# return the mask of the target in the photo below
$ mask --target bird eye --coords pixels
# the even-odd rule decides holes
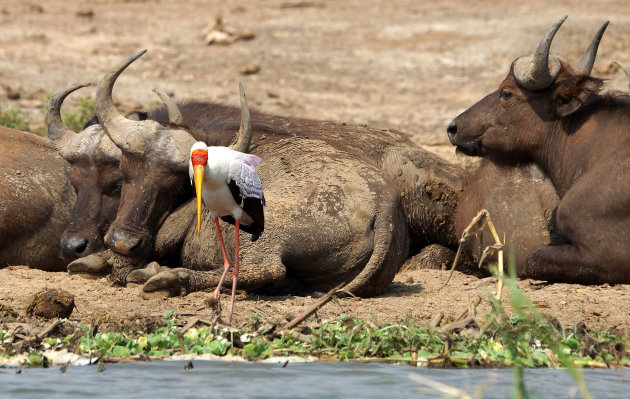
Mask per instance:
[[[513,95],[511,92],[504,90],[500,92],[500,98],[504,100],[506,100],[510,99]]]

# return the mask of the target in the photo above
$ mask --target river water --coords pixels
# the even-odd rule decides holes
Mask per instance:
[[[210,397],[229,398],[432,398],[449,397],[414,380],[412,375],[419,375],[463,390],[473,397],[509,399],[513,392],[514,375],[511,369],[486,370],[454,369],[442,370],[393,365],[349,363],[302,363],[274,364],[193,360],[193,369],[185,370],[185,361],[170,361],[120,364],[106,364],[100,373],[97,366],[70,366],[65,373],[61,373],[59,367],[44,369],[0,369],[0,398],[96,398],[100,397],[161,399]],[[532,369],[525,371],[525,383],[532,398],[582,398],[566,370]],[[630,398],[630,369],[611,370],[583,370],[584,379],[593,398]],[[482,396],[476,396],[477,390],[483,390]]]

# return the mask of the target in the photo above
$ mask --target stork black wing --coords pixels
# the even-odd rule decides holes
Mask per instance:
[[[257,198],[247,197],[243,197],[237,184],[233,180],[229,180],[228,186],[235,202],[240,205],[242,205],[243,211],[252,218],[253,223],[246,225],[242,223],[239,224],[239,229],[252,235],[251,241],[256,241],[264,230],[264,212],[261,200]],[[228,223],[235,225],[235,219],[230,215],[220,217],[222,220]]]

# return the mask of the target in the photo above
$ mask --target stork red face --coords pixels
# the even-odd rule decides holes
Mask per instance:
[[[205,165],[207,164],[208,154],[207,149],[193,149],[191,153],[191,163],[193,167],[195,188],[196,189],[197,209],[197,233],[200,233],[201,216],[202,188],[204,173]]]

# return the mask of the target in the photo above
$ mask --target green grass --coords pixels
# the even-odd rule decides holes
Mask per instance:
[[[28,131],[30,130],[28,121],[27,119],[28,115],[24,112],[18,109],[14,109],[4,110],[0,109],[0,126],[3,126],[17,130]]]
[[[588,331],[576,321],[569,329],[557,319],[546,318],[518,288],[515,279],[509,276],[504,279],[507,300],[501,302],[488,295],[492,307],[480,329],[473,334],[450,333],[427,325],[416,325],[411,318],[399,323],[380,324],[373,320],[351,318],[343,314],[336,320],[311,321],[299,331],[278,331],[257,314],[249,316],[249,325],[239,330],[215,327],[191,328],[182,335],[179,331],[175,312],[165,312],[161,326],[151,333],[132,333],[107,332],[91,335],[92,327],[79,326],[74,333],[64,338],[48,338],[23,361],[24,365],[34,367],[45,366],[46,359],[41,354],[44,349],[67,350],[87,356],[100,358],[103,363],[113,358],[158,359],[184,352],[190,354],[236,355],[251,360],[260,360],[275,356],[313,356],[325,361],[361,361],[410,364],[417,363],[422,366],[467,368],[474,367],[512,367],[515,376],[513,398],[530,398],[523,379],[524,367],[565,368],[573,377],[584,398],[591,398],[581,376],[580,369],[586,367],[630,367],[630,338],[627,333],[623,335],[613,334],[607,329]],[[0,356],[9,357],[8,351],[15,337],[0,329]]]
[[[94,113],[95,109],[95,104],[90,97],[80,97],[75,100],[76,105],[72,112],[62,112],[62,118],[65,124],[71,129],[79,133],[83,128],[84,124],[89,120]]]
[[[501,304],[495,303],[485,330],[473,336],[450,333],[425,325],[417,325],[410,319],[400,323],[388,323],[377,325],[374,321],[350,318],[342,314],[338,320],[324,320],[314,328],[306,328],[300,334],[296,331],[280,333],[260,327],[257,333],[247,327],[241,330],[233,330],[205,327],[189,329],[181,338],[186,353],[197,354],[211,353],[220,356],[228,354],[239,355],[252,360],[259,360],[274,356],[316,356],[327,360],[352,361],[411,362],[412,352],[417,352],[420,365],[447,367],[513,367],[518,370],[527,367],[566,367],[573,373],[577,367],[601,366],[601,365],[630,367],[629,338],[613,334],[605,330],[577,334],[558,327],[556,322],[544,319],[531,305],[522,306],[515,314],[508,316]],[[46,347],[57,349],[65,348],[87,356],[124,357],[142,355],[159,358],[181,352],[175,314],[165,314],[162,326],[152,333],[127,334],[116,332],[107,332],[91,335],[89,327],[80,327],[71,335],[64,338],[48,338],[43,341]],[[13,337],[0,330],[0,343],[9,344]],[[513,293],[512,302],[522,304],[524,299]],[[506,287],[513,291],[516,287],[507,280]],[[256,324],[262,323],[259,316],[254,316]]]
[[[95,105],[93,101],[90,97],[80,97],[75,100],[75,105],[70,112],[66,112],[62,111],[62,118],[65,124],[71,129],[77,132],[82,131],[84,124],[93,116],[95,109]],[[19,109],[12,109],[4,110],[0,108],[0,126],[4,126],[13,129],[25,131],[33,131],[29,124],[27,113]],[[44,132],[46,127],[37,126],[34,130]],[[50,99],[51,95],[45,97],[46,104]],[[42,108],[41,113],[44,114],[47,110]]]
[[[70,111],[61,111],[62,120],[63,120],[66,126],[76,132],[81,132],[86,122],[94,115],[95,109],[95,104],[93,100],[89,97],[80,97],[75,99],[75,107]],[[48,104],[52,95],[51,93],[45,97],[46,104]],[[42,115],[46,113],[47,107],[41,110]],[[63,107],[67,109],[67,105]]]

